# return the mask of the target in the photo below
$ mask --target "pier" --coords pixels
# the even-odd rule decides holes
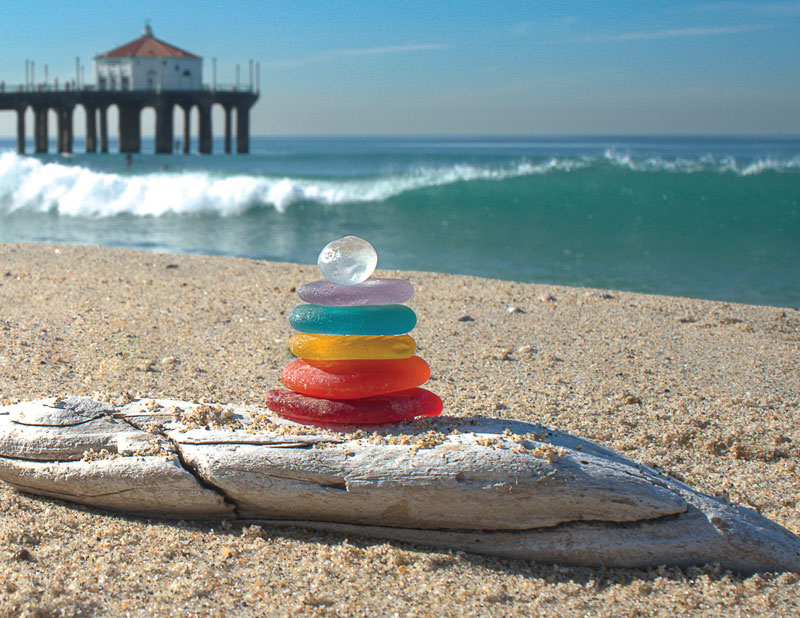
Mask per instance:
[[[48,118],[52,109],[56,114],[57,152],[73,153],[73,112],[78,104],[84,107],[86,118],[85,139],[87,153],[108,151],[108,109],[113,106],[117,108],[119,153],[137,153],[141,151],[141,112],[151,106],[155,111],[155,153],[172,154],[174,145],[174,110],[177,105],[184,111],[182,150],[189,154],[191,147],[190,111],[196,107],[198,112],[197,151],[202,154],[212,153],[212,107],[219,104],[224,112],[224,151],[231,154],[233,135],[233,117],[235,112],[236,153],[249,153],[250,110],[258,98],[260,68],[253,61],[249,63],[249,88],[239,89],[239,65],[236,65],[236,87],[216,87],[216,60],[212,59],[212,86],[204,86],[202,79],[202,58],[156,38],[148,22],[138,38],[94,58],[97,86],[84,86],[80,62],[76,57],[76,79],[59,89],[57,78],[51,88],[46,64],[44,82],[36,84],[34,77],[35,64],[26,60],[26,84],[11,88],[0,82],[0,110],[17,111],[17,151],[24,155],[26,142],[26,114],[29,107],[33,112],[33,141],[35,153],[48,153]]]
[[[141,112],[145,107],[155,108],[155,153],[172,154],[175,141],[173,115],[175,106],[182,108],[184,115],[182,147],[184,153],[189,153],[191,142],[190,112],[195,106],[198,110],[197,151],[203,154],[212,153],[212,107],[219,104],[224,111],[224,153],[231,153],[234,129],[233,117],[235,113],[236,153],[248,153],[250,136],[249,119],[250,109],[258,99],[258,91],[201,89],[183,90],[98,90],[85,88],[77,90],[0,92],[0,110],[17,111],[17,152],[25,154],[26,130],[25,116],[28,108],[32,108],[34,117],[33,135],[34,153],[48,152],[49,133],[48,118],[50,109],[55,111],[57,122],[56,132],[57,152],[73,153],[73,112],[77,105],[83,106],[86,116],[85,140],[87,153],[108,151],[108,108],[117,105],[119,153],[137,153],[141,151]]]

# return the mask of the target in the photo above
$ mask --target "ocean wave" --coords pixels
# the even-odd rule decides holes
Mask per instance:
[[[420,167],[407,172],[360,178],[318,179],[298,177],[276,177],[253,175],[222,175],[207,171],[163,172],[144,174],[120,174],[96,171],[87,167],[43,161],[8,151],[0,153],[0,214],[22,211],[48,213],[80,217],[104,217],[126,214],[141,216],[160,216],[170,214],[215,214],[223,216],[237,215],[257,207],[272,207],[280,213],[300,201],[329,205],[384,201],[407,192],[458,183],[481,181],[503,181],[522,177],[606,167],[642,172],[693,172],[710,171],[748,176],[769,172],[800,172],[800,157],[784,160],[765,158],[741,164],[732,157],[715,157],[708,155],[696,158],[637,157],[609,149],[603,156],[551,158],[540,162],[521,160],[503,165],[454,164],[437,167]]]
[[[219,176],[209,172],[155,173],[143,175],[125,175],[93,171],[85,167],[43,162],[37,159],[8,152],[0,154],[0,213],[17,211],[56,212],[61,215],[94,217],[127,214],[143,216],[159,216],[167,214],[215,213],[223,216],[239,214],[259,205],[270,205],[281,213],[295,203],[307,201],[328,205],[364,202],[379,202],[409,191],[430,187],[477,180],[494,181],[533,174],[544,174],[553,169],[570,170],[580,166],[579,162],[554,159],[540,164],[525,162],[498,168],[467,165],[456,165],[443,168],[423,168],[407,173],[364,179],[330,180],[243,175]]]

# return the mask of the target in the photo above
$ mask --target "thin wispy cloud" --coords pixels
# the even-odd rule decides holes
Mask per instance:
[[[709,3],[697,6],[695,10],[707,12],[748,13],[755,14],[779,16],[800,16],[800,3],[795,2],[751,3],[730,1],[732,2],[724,2]]]
[[[308,64],[326,62],[345,57],[374,56],[440,50],[450,48],[448,44],[432,43],[419,44],[399,45],[365,48],[335,50],[301,58],[290,59],[266,63],[264,66],[273,68],[280,67],[292,67]]]
[[[601,35],[587,36],[579,39],[583,42],[613,42],[636,41],[655,40],[675,38],[696,37],[728,35],[744,33],[774,28],[778,24],[757,24],[750,25],[715,27],[697,27],[651,31],[640,31]]]

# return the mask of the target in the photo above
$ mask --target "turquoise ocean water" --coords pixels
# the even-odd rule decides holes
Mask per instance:
[[[0,242],[43,242],[97,244],[157,251],[214,254],[313,263],[321,247],[334,238],[353,233],[372,241],[379,253],[379,267],[472,274],[519,281],[589,286],[800,308],[800,137],[608,137],[447,137],[252,138],[250,155],[154,155],[152,142],[145,139],[129,170],[120,154],[83,154],[80,141],[73,156],[17,156],[13,140],[0,141]]]

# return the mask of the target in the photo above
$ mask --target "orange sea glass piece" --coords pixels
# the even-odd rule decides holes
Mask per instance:
[[[407,335],[391,336],[326,335],[321,335],[302,333],[296,333],[289,339],[289,348],[294,355],[304,359],[319,360],[385,359],[398,359],[411,357],[416,352],[416,345],[414,339]]]
[[[421,387],[395,393],[359,399],[341,400],[314,398],[296,392],[284,390],[272,390],[267,393],[266,404],[269,409],[282,417],[297,421],[318,424],[379,424],[405,421],[421,416],[439,416],[443,407],[442,400],[435,394]]]
[[[289,364],[282,373],[282,381],[287,388],[312,397],[335,399],[355,399],[375,396],[409,389],[423,384],[430,376],[430,367],[421,357],[413,356],[405,359],[359,360],[339,360],[323,361],[298,359]]]

